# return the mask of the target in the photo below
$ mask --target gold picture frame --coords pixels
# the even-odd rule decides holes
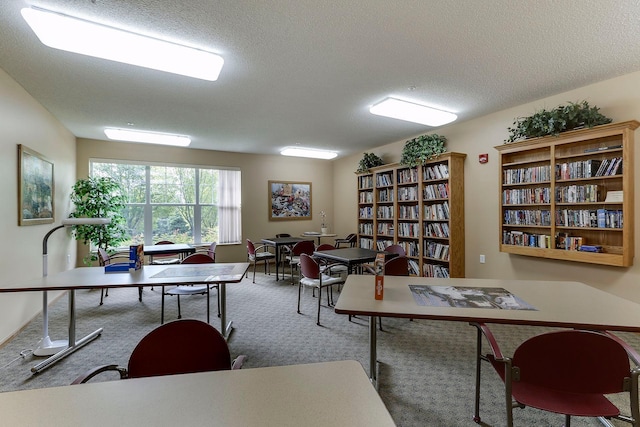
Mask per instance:
[[[312,220],[312,201],[311,182],[282,181],[268,180],[269,221],[276,221],[303,220]]]
[[[18,148],[18,226],[54,223],[54,164],[41,154],[19,143]]]

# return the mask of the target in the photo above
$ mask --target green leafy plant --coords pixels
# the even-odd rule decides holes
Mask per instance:
[[[446,137],[435,134],[430,135],[423,135],[407,141],[401,155],[400,164],[404,165],[413,166],[424,164],[425,162],[435,158],[446,151]]]
[[[125,207],[125,199],[123,190],[119,182],[109,177],[79,179],[72,188],[71,200],[76,206],[75,212],[71,213],[69,217],[88,218],[111,218],[111,223],[104,225],[76,225],[71,228],[75,238],[85,244],[91,243],[100,248],[106,249],[117,246],[125,240],[125,220],[122,214]],[[90,254],[82,260],[87,264],[96,259],[95,255]]]
[[[532,116],[516,118],[511,127],[508,127],[509,136],[504,142],[509,143],[518,141],[524,139],[552,135],[556,136],[562,132],[582,127],[592,127],[604,124],[611,123],[612,119],[601,114],[598,107],[590,106],[587,101],[583,101],[574,103],[570,102],[566,105],[561,105],[551,110],[542,109],[533,114]]]
[[[360,173],[369,172],[370,168],[383,165],[384,161],[380,157],[373,153],[367,153],[365,152],[362,159],[359,162],[358,168],[356,172]]]

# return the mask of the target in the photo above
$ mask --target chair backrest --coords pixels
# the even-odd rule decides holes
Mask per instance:
[[[292,249],[292,253],[294,256],[298,256],[302,254],[306,254],[311,255],[315,250],[315,245],[313,241],[308,241],[304,240],[298,242],[294,245]]]
[[[212,242],[209,247],[207,251],[207,255],[213,259],[215,262],[215,258],[216,252],[217,242]]]
[[[110,257],[108,253],[105,249],[101,248],[98,248],[98,258],[99,264],[100,266],[104,266],[110,264]]]
[[[391,259],[384,264],[384,275],[393,276],[409,276],[409,268],[408,261],[407,257],[401,255],[397,257]]]
[[[400,256],[406,256],[406,252],[402,246],[395,244],[389,246],[385,248],[385,252],[396,254]]]
[[[328,244],[325,243],[318,246],[315,250],[318,251],[323,251],[336,249],[334,245]]]
[[[247,239],[247,248],[249,256],[251,257],[255,256],[255,246],[253,242],[251,240]]]
[[[165,254],[161,254],[153,255],[153,258],[157,258],[174,257],[179,256],[179,253],[169,253]],[[157,245],[164,245],[175,244],[174,242],[166,240],[162,240],[154,244]]]
[[[302,276],[311,279],[318,279],[320,275],[320,269],[319,265],[316,260],[307,254],[304,253],[300,255],[300,269]]]
[[[520,381],[569,392],[605,394],[623,392],[623,378],[630,376],[630,363],[626,350],[612,338],[596,332],[581,330],[567,330],[547,333],[530,338],[517,348],[513,357],[513,366],[520,367]]]
[[[181,261],[181,264],[196,264],[211,263],[215,263],[215,260],[208,255],[203,253],[195,253],[188,256]]]
[[[228,346],[223,336],[212,326],[204,322],[193,319],[182,319],[161,325],[149,333],[140,341],[131,354],[128,365],[129,378],[135,378],[231,369],[231,358]]]
[[[276,238],[289,237],[291,237],[291,234],[287,233],[278,233],[280,234],[276,234]]]

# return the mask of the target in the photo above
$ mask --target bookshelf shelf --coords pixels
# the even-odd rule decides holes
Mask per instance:
[[[467,155],[459,153],[444,153],[436,159],[417,167],[395,164],[372,168],[370,172],[358,175],[358,190],[360,201],[363,197],[362,192],[374,192],[373,205],[366,205],[375,213],[376,219],[363,219],[360,213],[358,221],[358,243],[360,247],[382,249],[391,244],[398,244],[402,246],[410,259],[410,266],[413,275],[437,277],[464,277],[465,272],[464,233],[464,161]],[[362,183],[375,183],[374,188],[364,187]],[[385,215],[377,214],[384,211]]]
[[[500,251],[520,255],[615,266],[627,267],[633,265],[634,195],[633,168],[634,132],[640,125],[639,121],[629,121],[567,132],[560,135],[527,140],[495,147],[500,153],[500,182],[499,205],[501,214],[499,231]],[[578,250],[582,244],[596,247],[603,252],[587,252]],[[608,193],[612,201],[604,201]]]

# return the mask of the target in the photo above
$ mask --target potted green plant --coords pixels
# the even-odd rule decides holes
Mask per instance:
[[[380,157],[373,153],[367,153],[365,152],[362,159],[359,162],[358,168],[356,173],[362,173],[369,172],[370,168],[383,165],[384,161]]]
[[[581,102],[570,102],[566,105],[561,105],[551,110],[542,109],[534,113],[532,116],[516,118],[511,127],[508,127],[509,137],[503,142],[508,143],[530,138],[552,135],[556,136],[562,132],[583,127],[592,127],[604,124],[611,123],[612,119],[601,114],[598,107],[590,106],[586,100]]]
[[[446,151],[446,137],[435,134],[430,135],[422,135],[407,141],[403,149],[401,156],[400,164],[404,165],[413,166],[424,164],[425,162],[433,159]]]
[[[72,188],[71,199],[76,208],[75,212],[71,213],[69,217],[92,217],[111,218],[111,223],[104,225],[73,225],[72,231],[76,239],[86,244],[93,243],[96,247],[106,249],[115,247],[125,240],[125,220],[122,214],[125,207],[125,199],[123,189],[117,181],[109,177],[101,177],[95,178],[79,179]],[[97,258],[91,253],[82,259],[88,265]]]

